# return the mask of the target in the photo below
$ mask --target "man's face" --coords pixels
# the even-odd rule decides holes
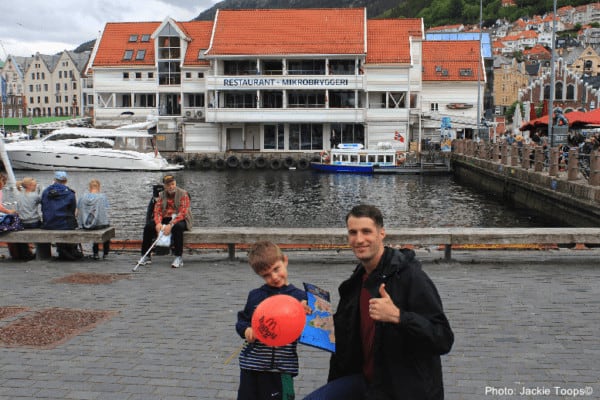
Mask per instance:
[[[288,272],[287,270],[288,260],[287,256],[283,256],[283,260],[279,260],[263,271],[258,274],[263,278],[265,282],[268,286],[276,288],[280,288],[288,284]]]
[[[363,264],[368,269],[374,269],[379,261],[384,249],[383,240],[385,236],[385,230],[383,227],[379,228],[371,218],[365,217],[358,217],[350,216],[347,221],[348,241],[355,255]]]
[[[176,181],[172,181],[164,185],[164,190],[169,194],[174,194],[175,192],[176,185]]]

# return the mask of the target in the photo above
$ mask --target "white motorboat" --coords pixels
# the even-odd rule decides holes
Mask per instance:
[[[152,122],[145,122],[112,129],[103,129],[76,127],[69,127],[58,129],[39,140],[30,140],[4,144],[6,151],[14,169],[35,170],[54,170],[59,169],[72,171],[81,170],[124,171],[165,171],[183,169],[183,165],[171,164],[158,153],[154,136],[147,131],[152,127]]]

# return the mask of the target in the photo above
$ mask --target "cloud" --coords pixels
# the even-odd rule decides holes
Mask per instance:
[[[107,22],[140,21],[161,21],[169,16],[178,21],[189,21],[218,2],[214,0],[92,0],[88,1],[74,0],[65,0],[54,2],[45,0],[9,1],[2,0],[0,4],[0,44],[4,47],[0,51],[0,59],[5,59],[8,54],[20,56],[29,56],[38,52],[42,54],[52,54],[65,50],[72,50],[82,43],[96,38]]]

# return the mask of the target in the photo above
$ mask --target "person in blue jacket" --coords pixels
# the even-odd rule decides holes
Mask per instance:
[[[421,267],[412,250],[391,248],[384,245],[385,232],[382,213],[377,207],[370,205],[358,205],[349,212],[346,218],[349,245],[360,262],[351,277],[342,283],[339,288],[340,299],[334,318],[336,352],[331,356],[328,383],[304,398],[311,400],[338,399],[351,400],[443,400],[444,394],[440,356],[449,352],[454,342],[454,336],[447,318],[444,313],[441,300],[435,285]]]
[[[75,191],[67,186],[67,173],[63,171],[56,171],[53,184],[49,186],[43,191],[41,199],[42,217],[42,228],[52,230],[69,230],[77,228],[76,210],[77,206]]]
[[[268,241],[262,241],[254,243],[248,253],[248,260],[253,270],[264,279],[265,284],[258,288],[250,291],[244,309],[238,313],[236,328],[237,333],[246,341],[239,357],[240,370],[240,381],[237,400],[294,400],[293,377],[298,374],[297,341],[283,346],[272,347],[260,342],[253,331],[251,324],[252,316],[256,308],[262,301],[271,296],[281,294],[290,295],[303,303],[306,312],[310,314],[310,309],[307,305],[307,299],[306,292],[297,288],[293,285],[289,284],[287,271],[288,259],[276,244]]]

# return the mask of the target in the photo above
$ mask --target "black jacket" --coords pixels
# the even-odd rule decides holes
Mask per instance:
[[[373,297],[379,297],[379,287],[383,282],[393,301],[401,310],[401,320],[399,325],[380,322],[376,323],[374,347],[375,367],[374,380],[369,387],[367,399],[419,400],[443,399],[444,395],[440,355],[449,353],[455,337],[444,313],[441,300],[434,284],[423,270],[413,251],[409,250],[397,250],[386,247],[381,261],[365,283]],[[350,278],[341,284],[339,288],[340,300],[334,318],[336,345],[336,352],[331,357],[329,380],[362,372],[362,352],[360,330],[359,302],[362,279],[365,269],[360,263]]]

